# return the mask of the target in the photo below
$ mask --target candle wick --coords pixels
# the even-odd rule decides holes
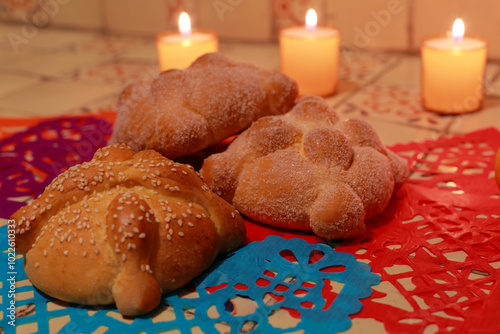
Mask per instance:
[[[461,35],[455,36],[457,35],[453,36],[452,35],[452,40],[456,43],[458,43],[462,41],[463,40],[463,36]]]

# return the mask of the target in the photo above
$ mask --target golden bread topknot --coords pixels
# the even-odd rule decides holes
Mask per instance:
[[[284,115],[261,118],[234,140],[225,152],[210,156],[204,162],[200,172],[208,186],[217,194],[231,203],[243,214],[257,221],[284,228],[304,230],[311,230],[319,236],[328,239],[355,237],[365,231],[365,221],[383,211],[387,205],[395,189],[402,185],[409,173],[405,162],[382,144],[376,132],[367,122],[357,119],[341,120],[332,108],[321,97],[305,96],[300,99],[290,112]]]
[[[92,160],[72,167],[57,177],[52,182],[38,198],[12,215],[16,223],[16,251],[25,257],[25,270],[30,281],[38,288],[50,296],[70,302],[93,305],[115,304],[123,315],[136,315],[152,311],[160,302],[161,294],[175,289],[185,284],[209,267],[218,254],[234,249],[244,243],[245,227],[240,215],[232,206],[209,190],[198,174],[191,166],[176,163],[151,150],[136,153],[125,145],[113,145],[98,150]]]

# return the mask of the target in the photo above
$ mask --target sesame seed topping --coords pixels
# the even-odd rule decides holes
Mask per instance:
[[[145,239],[146,235],[145,233],[141,233],[139,236],[139,238],[143,239],[144,237]]]
[[[64,250],[63,254],[66,256],[67,256],[69,252],[67,251],[69,250]]]

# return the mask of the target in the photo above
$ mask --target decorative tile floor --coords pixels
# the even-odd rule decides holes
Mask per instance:
[[[119,93],[128,84],[138,79],[152,77],[158,73],[154,40],[131,37],[103,36],[87,32],[40,29],[24,43],[12,46],[6,38],[0,40],[0,117],[8,117],[10,122],[0,134],[0,138],[4,138],[15,132],[37,123],[40,118],[63,115],[100,113],[113,110]],[[338,111],[341,118],[361,117],[365,119],[375,127],[383,143],[387,145],[432,139],[455,134],[462,134],[488,127],[500,128],[500,65],[490,62],[486,74],[486,97],[482,111],[463,115],[444,115],[424,111],[420,103],[420,60],[418,55],[395,53],[370,53],[342,49],[339,92],[326,100]],[[266,68],[279,70],[278,45],[272,44],[221,43],[220,52],[235,60],[248,62]],[[349,333],[365,333],[367,329],[383,331],[382,327],[357,317]],[[20,26],[0,24],[0,35],[4,36],[11,32],[19,32]],[[377,289],[388,288],[380,285]]]
[[[62,115],[96,111],[114,107],[119,92],[128,84],[135,80],[154,76],[158,71],[155,45],[154,41],[142,38],[106,36],[86,32],[49,29],[40,29],[23,43],[15,44],[4,38],[0,43],[0,115],[22,117]],[[420,60],[418,55],[394,53],[370,53],[342,48],[339,93],[326,99],[343,118],[360,117],[367,119],[381,135],[385,144],[390,145],[417,139],[435,138],[442,135],[466,132],[490,126],[500,126],[500,66],[494,63],[488,65],[485,82],[487,97],[482,111],[465,115],[442,115],[425,111],[420,104]],[[270,69],[279,69],[279,57],[277,44],[222,43],[219,51],[236,60],[248,62]],[[21,28],[15,25],[0,24],[0,31],[4,36]]]

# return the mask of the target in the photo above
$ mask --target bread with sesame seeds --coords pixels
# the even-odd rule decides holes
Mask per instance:
[[[245,235],[245,227],[240,215],[233,207],[210,190],[191,166],[175,163],[152,150],[136,153],[125,145],[113,145],[98,150],[92,160],[70,168],[55,179],[37,199],[15,212],[12,216],[16,223],[16,251],[24,256],[24,267],[27,275],[33,285],[50,296],[69,302],[91,305],[103,305],[115,303],[121,314],[128,316],[133,316],[149,312],[159,305],[162,294],[179,288],[209,267],[217,255],[235,249],[243,243]]]
[[[365,231],[365,221],[384,210],[394,192],[408,177],[408,169],[405,162],[395,154],[383,146],[375,130],[365,121],[358,119],[340,120],[337,114],[322,98],[311,96],[301,98],[290,112],[284,115],[261,118],[234,140],[225,152],[209,156],[204,162],[200,172],[208,186],[217,194],[225,199],[243,214],[257,221],[284,228],[312,231],[319,236],[328,239],[356,237]]]
[[[111,142],[127,144],[135,150],[154,149],[170,159],[194,153],[240,132],[250,126],[252,122],[263,116],[282,114],[286,112],[292,107],[298,92],[298,86],[294,80],[281,73],[261,68],[249,64],[232,61],[218,52],[200,56],[191,66],[184,70],[167,70],[150,80],[134,83],[123,90],[119,97],[116,122],[114,126]]]

